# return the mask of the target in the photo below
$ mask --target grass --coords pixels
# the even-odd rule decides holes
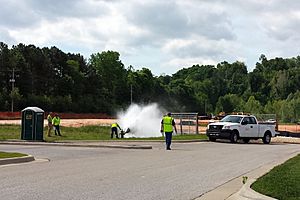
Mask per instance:
[[[44,128],[44,137],[45,141],[50,142],[65,140],[118,140],[116,139],[110,139],[110,127],[98,126],[83,126],[81,127],[61,127],[61,132],[62,136],[55,136],[53,129],[51,132],[51,137],[47,137],[47,128]],[[21,125],[0,125],[0,140],[16,139],[20,139],[21,131]],[[179,135],[173,136],[173,140],[200,140],[207,139],[207,136],[202,134],[200,135],[190,134],[192,135]],[[128,141],[137,140],[164,140],[164,137],[156,137],[154,138],[130,138],[118,139],[121,140],[130,140]]]
[[[83,126],[81,127],[61,127],[61,132],[62,136],[56,136],[54,135],[54,131],[51,131],[51,137],[47,137],[47,128],[45,128],[44,132],[44,136],[45,140],[51,142],[51,141],[68,140],[109,140],[110,138],[110,129],[109,127],[97,126]]]
[[[188,135],[175,135],[171,138],[174,140],[201,140],[208,139],[206,135],[203,134],[199,135],[201,134],[195,135],[196,134],[192,134]],[[148,138],[125,138],[121,140],[164,140],[164,137],[152,137]]]
[[[0,159],[6,158],[21,157],[26,156],[28,155],[20,153],[8,152],[0,152]]]
[[[0,140],[15,139],[20,139],[21,130],[21,126],[17,125],[0,125]]]
[[[300,200],[300,153],[297,156],[274,168],[270,172],[265,175],[261,177],[253,184],[252,184],[251,188],[258,192],[268,196],[282,200]]]

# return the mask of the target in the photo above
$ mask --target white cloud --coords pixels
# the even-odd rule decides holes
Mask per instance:
[[[181,69],[183,68],[187,68],[197,64],[202,65],[217,65],[215,64],[219,63],[212,59],[206,59],[202,57],[195,57],[191,58],[184,58],[186,59],[178,58],[174,58],[164,63],[163,62],[164,70],[165,71],[169,73],[174,73],[176,72],[172,70],[172,71],[169,70],[171,66],[172,67],[177,66],[176,69],[176,71]]]
[[[299,40],[300,22],[300,12],[298,11],[292,11],[288,13],[277,13],[275,16],[274,14],[269,12],[264,14],[264,23],[265,30],[269,37],[276,38],[274,39],[281,40]]]
[[[12,0],[0,0],[1,7],[0,18],[0,40],[9,45],[14,45],[18,43],[33,44],[41,47],[54,45],[66,52],[82,53],[87,59],[90,54],[107,50],[114,50],[120,52],[122,60],[126,65],[132,65],[136,68],[149,67],[155,74],[168,73],[175,73],[178,69],[196,64],[214,64],[224,61],[233,62],[237,60],[245,61],[251,71],[261,54],[265,54],[269,58],[275,56],[286,57],[297,56],[299,52],[300,39],[299,34],[300,28],[300,1],[288,0],[283,3],[279,0],[262,1],[258,0],[187,0],[183,1],[177,0],[152,0],[144,1],[134,0],[122,1],[116,0],[112,1],[104,0],[76,0],[72,1],[52,0],[28,0],[24,1]]]
[[[0,0],[1,9],[0,16],[0,27],[8,29],[16,29],[30,27],[34,25],[35,25],[37,18],[38,20],[38,15],[32,10],[28,8],[24,1],[15,1],[17,0],[8,1]]]
[[[150,1],[132,5],[125,12],[126,16],[130,22],[137,26],[141,27],[147,30],[150,30],[153,35],[153,39],[157,40],[160,42],[166,39],[175,38],[186,38],[193,34],[201,35],[215,40],[222,39],[231,39],[234,37],[230,29],[230,23],[224,12],[214,11],[209,10],[204,4],[198,3],[190,4],[186,2],[182,3],[179,1]],[[213,7],[217,7],[214,4]]]

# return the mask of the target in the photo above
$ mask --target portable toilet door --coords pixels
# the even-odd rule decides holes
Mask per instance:
[[[44,111],[41,109],[37,107],[28,107],[22,110],[22,126],[21,139],[26,140],[43,140],[43,131],[44,115]]]
[[[38,140],[41,141],[43,140],[43,136],[44,122],[44,112],[37,112],[35,113],[34,128],[35,128],[34,133],[35,133],[34,136],[34,140]]]

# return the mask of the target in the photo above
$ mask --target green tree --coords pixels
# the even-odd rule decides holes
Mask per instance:
[[[89,58],[89,63],[95,71],[96,75],[99,80],[99,85],[96,86],[100,88],[100,90],[102,101],[109,102],[109,107],[117,109],[123,105],[128,105],[129,97],[129,92],[127,82],[127,72],[123,64],[119,58],[120,54],[117,52],[112,51],[102,52],[103,53],[92,54],[90,60]],[[124,102],[124,99],[128,100]]]
[[[132,70],[128,72],[128,85],[132,86],[134,101],[139,102],[149,102],[153,101],[155,93],[155,78],[150,70],[146,68],[142,68],[141,70],[133,71]]]
[[[250,96],[248,100],[245,105],[244,110],[245,108],[245,112],[251,113],[253,114],[257,114],[261,113],[263,109],[259,101],[256,100],[254,96]]]
[[[226,86],[226,93],[237,94],[242,95],[244,91],[248,88],[247,73],[247,68],[244,63],[240,62],[237,61],[231,64],[229,64],[229,63],[225,61],[217,65],[218,73],[224,78]]]
[[[224,96],[220,97],[217,103],[215,112],[217,113],[222,112],[228,113],[235,112],[240,112],[244,111],[244,104],[245,104],[241,97],[235,94],[227,94]]]
[[[285,99],[289,95],[291,91],[290,87],[290,83],[289,79],[290,79],[288,71],[279,71],[274,77],[272,80],[272,89],[271,93],[274,98],[277,99]]]
[[[15,87],[15,89],[14,87],[12,91],[11,91],[9,96],[12,101],[12,105],[10,106],[12,106],[12,110],[16,111],[15,110],[15,107],[18,107],[19,101],[21,100],[22,96],[19,92],[19,89]]]
[[[178,80],[172,80],[169,85],[169,90],[170,98],[168,101],[169,107],[178,112],[195,112],[195,110],[198,110],[196,105],[196,100],[195,100],[193,88],[189,85],[187,83],[186,85],[184,80],[176,79]]]

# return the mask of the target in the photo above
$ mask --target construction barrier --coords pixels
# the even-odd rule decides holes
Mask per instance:
[[[103,113],[79,113],[58,113],[60,117],[60,118],[67,119],[109,119],[113,118],[113,117]],[[21,112],[0,112],[0,120],[6,120],[21,119]],[[48,113],[47,111],[45,114],[45,117],[47,117]]]

